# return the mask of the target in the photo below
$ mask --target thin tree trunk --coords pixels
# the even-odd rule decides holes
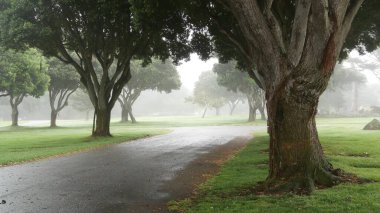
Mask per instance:
[[[205,117],[207,111],[207,107],[205,107],[202,117],[202,118],[206,118]]]
[[[57,111],[53,110],[52,109],[51,114],[50,127],[52,128],[57,127],[56,122],[58,114]]]
[[[128,112],[131,119],[132,123],[137,123],[137,122],[132,112],[132,107],[130,107]]]
[[[12,126],[18,126],[18,120],[19,114],[18,107],[19,106],[15,105],[13,106],[12,107],[12,113],[11,118],[12,116]]]
[[[229,115],[233,115],[233,113],[237,105],[237,103],[232,103],[230,107],[230,111]]]

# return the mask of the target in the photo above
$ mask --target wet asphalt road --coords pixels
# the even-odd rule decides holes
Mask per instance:
[[[11,212],[30,212],[34,213],[51,212],[57,213],[62,212],[72,213],[81,212],[146,212],[156,205],[173,198],[170,194],[162,190],[163,184],[173,178],[175,174],[200,155],[211,151],[215,146],[225,144],[237,137],[250,137],[255,127],[247,126],[222,126],[218,127],[191,127],[175,128],[173,133],[111,146],[93,151],[81,153],[24,164],[0,168],[0,201],[5,200],[7,204],[0,204],[0,213]]]

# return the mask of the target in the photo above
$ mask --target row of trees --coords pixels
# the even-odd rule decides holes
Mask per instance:
[[[23,52],[16,52],[12,50],[2,50],[0,54],[0,97],[9,97],[10,104],[12,109],[12,126],[18,126],[19,114],[18,107],[26,96],[30,96],[38,98],[48,91],[51,115],[50,127],[56,127],[57,116],[62,109],[68,105],[68,101],[70,97],[80,86],[79,76],[72,67],[54,58],[47,59],[34,49],[29,49]],[[123,93],[120,95],[119,100],[122,110],[122,122],[128,121],[128,115],[134,124],[136,120],[132,113],[132,105],[140,95],[142,91],[150,89],[168,93],[175,89],[179,89],[181,85],[178,73],[174,65],[168,60],[166,64],[156,59],[149,66],[143,67],[140,61],[133,61],[131,69],[134,77],[123,89]],[[75,101],[79,110],[90,111],[93,106],[86,102],[87,97],[83,97],[87,93],[82,91],[82,97]]]
[[[230,114],[232,114],[238,103],[247,100],[249,108],[249,116],[248,121],[256,121],[256,115],[258,110],[261,115],[261,119],[266,121],[264,91],[253,81],[255,80],[249,78],[247,72],[237,69],[236,62],[232,61],[225,64],[215,64],[213,68],[213,72],[203,72],[196,83],[193,93],[193,96],[187,98],[187,100],[204,108],[202,117],[205,117],[208,108],[212,108],[215,109],[216,115],[219,115],[220,108],[226,104],[228,104],[230,108]]]
[[[95,136],[109,136],[110,113],[125,85],[131,78],[130,63],[133,58],[139,58],[148,63],[153,56],[165,59],[171,56],[175,62],[189,57],[190,52],[197,52],[205,60],[216,52],[222,63],[234,59],[265,92],[267,107],[270,139],[269,162],[269,175],[262,187],[268,191],[284,191],[308,192],[313,190],[315,185],[330,186],[344,180],[323,155],[323,150],[318,138],[315,119],[319,97],[326,88],[338,59],[347,55],[349,51],[355,48],[365,51],[373,51],[379,46],[380,38],[379,1],[349,0],[304,0],[294,1],[272,0],[265,1],[249,0],[193,0],[189,1],[121,0],[76,0],[52,1],[0,0],[1,18],[0,42],[10,48],[24,49],[28,47],[34,47],[43,51],[44,55],[53,56],[73,66],[79,75],[95,109],[96,119]],[[101,72],[97,73],[94,68],[94,59],[101,66]],[[116,64],[115,69],[110,69],[112,64]]]
[[[0,55],[0,96],[4,97],[8,96],[11,108],[12,108],[12,126],[18,126],[18,122],[19,114],[18,107],[27,96],[38,97],[42,96],[47,89],[49,93],[51,112],[51,126],[56,127],[56,119],[58,114],[68,103],[68,97],[79,87],[79,81],[76,74],[71,67],[66,66],[56,59],[52,59],[46,60],[36,49],[29,49],[23,52],[16,52],[12,50],[6,50],[2,49]]]

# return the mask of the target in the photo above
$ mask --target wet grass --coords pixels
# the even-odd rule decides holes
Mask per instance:
[[[258,120],[254,122],[247,122],[248,118],[248,115],[225,115],[217,116],[212,115],[202,118],[199,116],[163,116],[137,117],[137,124],[132,124],[131,122],[125,123],[121,123],[119,118],[112,119],[113,127],[118,126],[132,126],[136,128],[143,127],[179,127],[202,126],[209,126],[232,125],[266,125],[266,121]],[[86,121],[82,120],[59,120],[58,123],[59,126],[67,127],[74,126],[86,127],[91,126],[92,122],[91,120]],[[45,127],[49,125],[49,120],[44,120],[42,121],[20,121],[20,125],[25,127]],[[10,121],[0,121],[0,131],[10,125]]]
[[[53,129],[41,127],[6,127],[1,129],[0,134],[0,165],[6,165],[45,158],[52,156],[65,154],[100,147],[106,145],[118,143],[136,139],[170,132],[167,130],[152,128],[135,128],[119,126],[113,127],[113,138],[96,138],[90,137],[91,128],[87,126],[83,127],[62,127]]]
[[[114,119],[111,128],[112,138],[95,138],[89,137],[92,128],[91,121],[84,121],[66,120],[58,121],[60,127],[52,129],[48,127],[50,121],[20,121],[20,127],[10,127],[10,122],[4,121],[0,121],[0,166],[46,158],[52,156],[61,155],[73,152],[81,151],[111,144],[119,143],[144,137],[167,133],[171,131],[167,128],[175,127],[196,126],[227,125],[263,125],[263,121],[252,123],[248,123],[245,115],[238,116],[210,116],[203,119],[199,117],[192,116],[170,117],[140,117],[137,124],[125,123],[121,123]]]
[[[266,163],[268,159],[266,151],[268,147],[268,136],[264,133],[258,133],[253,141],[241,152],[223,166],[220,173],[199,188],[197,195],[191,199],[170,202],[170,207],[173,211],[192,212],[200,212],[204,213],[211,212],[237,212],[241,213],[248,212],[369,212],[379,212],[380,206],[380,182],[368,184],[342,184],[329,189],[317,190],[309,196],[287,195],[278,196],[254,195],[247,190],[255,186],[257,182],[265,180],[268,170]],[[380,181],[380,131],[365,131],[361,130],[365,124],[372,119],[366,118],[344,118],[342,119],[318,119],[320,138],[326,154],[334,166],[364,178]]]

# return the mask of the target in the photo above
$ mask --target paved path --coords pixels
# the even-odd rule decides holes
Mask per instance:
[[[165,201],[172,199],[169,193],[162,190],[163,184],[175,177],[175,174],[200,155],[209,152],[218,145],[222,145],[239,136],[249,138],[255,127],[245,126],[222,126],[218,127],[191,127],[175,128],[173,133],[111,146],[94,151],[81,153],[19,165],[0,168],[0,200],[6,200],[7,204],[0,204],[0,212],[30,212],[34,213],[51,212],[57,213],[62,212],[74,213],[79,212],[145,212],[144,208],[149,209]]]

